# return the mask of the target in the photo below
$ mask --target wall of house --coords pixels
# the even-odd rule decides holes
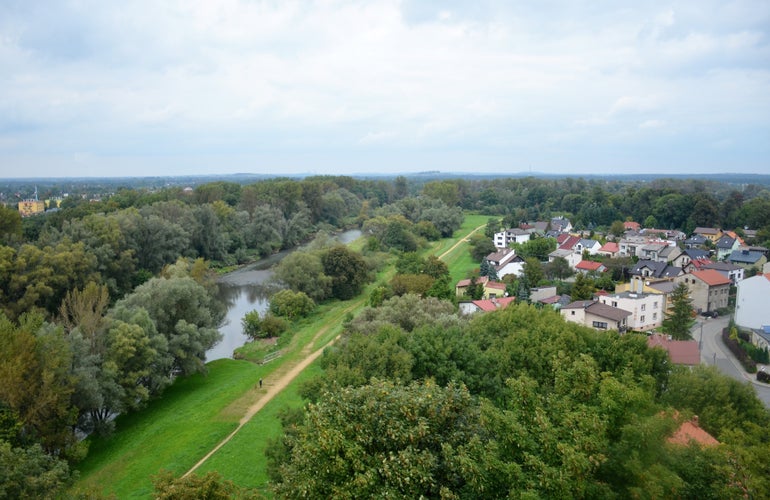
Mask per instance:
[[[636,331],[648,331],[660,327],[664,318],[664,308],[665,306],[663,296],[651,294],[629,294],[637,297],[612,295],[601,297],[600,301],[605,304],[631,312],[633,314],[627,318],[627,323],[628,328]]]
[[[738,283],[735,316],[735,321],[738,326],[749,328],[760,328],[764,325],[770,324],[770,280],[762,276],[756,276],[751,278],[745,279]]]

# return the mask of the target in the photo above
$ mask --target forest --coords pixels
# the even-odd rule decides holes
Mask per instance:
[[[306,385],[307,408],[285,415],[285,437],[270,447],[271,475],[277,496],[417,496],[455,498],[566,496],[591,497],[666,496],[726,498],[743,491],[755,497],[770,496],[768,414],[749,389],[704,367],[682,372],[636,337],[602,334],[563,323],[559,318],[523,305],[467,321],[457,317],[448,270],[434,259],[418,257],[428,242],[451,236],[469,211],[500,218],[507,227],[564,214],[579,228],[605,232],[615,221],[636,220],[650,226],[691,231],[696,225],[758,230],[754,244],[770,246],[770,190],[760,185],[735,186],[706,180],[660,179],[648,182],[539,178],[378,180],[323,176],[300,179],[270,179],[248,184],[219,181],[200,185],[190,193],[177,186],[159,190],[124,188],[100,200],[66,199],[59,211],[22,219],[13,207],[0,207],[0,403],[0,497],[48,496],[67,487],[89,447],[83,435],[113,433],[114,415],[140,411],[179,378],[206,371],[205,351],[217,342],[226,304],[215,301],[216,274],[312,240],[316,235],[359,226],[367,240],[361,254],[330,245],[294,253],[277,270],[280,285],[315,302],[351,299],[387,261],[398,268],[398,276],[373,291],[369,309],[346,324],[343,340],[322,358],[325,376]],[[670,447],[665,438],[679,422],[694,415],[723,445],[715,449]],[[307,315],[313,307],[296,308],[285,293],[275,316]]]

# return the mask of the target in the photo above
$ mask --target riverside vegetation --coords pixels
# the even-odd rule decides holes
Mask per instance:
[[[767,413],[747,388],[704,368],[682,373],[631,336],[615,337],[563,324],[558,317],[523,305],[470,320],[457,318],[450,301],[452,280],[468,271],[450,263],[445,271],[427,256],[428,243],[453,235],[469,208],[515,220],[544,217],[568,203],[578,223],[607,224],[634,214],[626,200],[644,201],[652,214],[670,224],[744,223],[759,228],[758,238],[767,238],[767,197],[760,187],[740,193],[687,182],[665,182],[649,186],[593,184],[572,180],[503,179],[498,182],[432,181],[424,184],[313,177],[302,181],[280,179],[246,186],[217,183],[200,187],[190,196],[180,192],[136,193],[127,190],[99,204],[74,204],[58,213],[16,224],[6,209],[2,229],[2,350],[0,354],[2,428],[3,490],[7,496],[49,496],[69,484],[73,468],[82,471],[80,486],[116,484],[125,468],[127,489],[112,488],[120,497],[152,495],[151,477],[168,468],[176,476],[234,427],[237,417],[222,411],[278,368],[228,360],[204,365],[202,355],[215,340],[222,306],[211,302],[209,266],[228,266],[294,244],[321,228],[359,224],[368,236],[361,251],[368,273],[351,314],[369,300],[371,306],[353,319],[346,314],[343,337],[304,378],[302,386],[273,402],[304,411],[267,410],[242,435],[275,437],[265,448],[269,459],[239,454],[250,445],[238,439],[230,457],[254,457],[250,462],[232,458],[216,471],[224,478],[189,483],[223,488],[256,487],[263,493],[291,497],[303,492],[338,495],[392,494],[458,497],[509,496],[642,496],[727,497],[741,491],[767,497]],[[348,279],[345,255],[316,276],[332,284],[315,313],[291,325],[295,356],[336,306],[347,291],[340,280]],[[679,419],[693,415],[724,444],[714,449],[669,447],[665,437]],[[395,287],[384,263],[390,258],[402,271]],[[92,433],[95,438],[78,442],[73,428]],[[157,492],[176,479],[159,475]],[[380,417],[376,422],[355,408],[361,405]],[[337,335],[333,329],[315,341],[321,345]],[[141,434],[152,446],[131,448]],[[690,211],[665,211],[676,204],[692,206]],[[432,279],[429,285],[413,277],[425,273]],[[30,470],[42,479],[29,482]],[[376,274],[377,283],[362,288]],[[264,489],[269,477],[275,489]]]

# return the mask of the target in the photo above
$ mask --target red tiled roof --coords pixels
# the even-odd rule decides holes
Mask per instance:
[[[672,362],[676,364],[695,366],[700,364],[700,354],[697,342],[693,340],[689,341],[669,340],[667,336],[659,334],[649,335],[647,340],[648,347],[652,348],[656,347],[660,347],[667,350]]]
[[[703,446],[714,446],[721,443],[699,426],[698,416],[694,416],[691,420],[685,421],[680,426],[667,440],[671,444],[688,445],[693,441]],[[679,413],[675,412],[673,416],[675,420],[679,418]]]
[[[639,230],[641,226],[638,222],[628,221],[624,222],[623,223],[624,229],[628,230],[629,229],[637,231]]]
[[[619,247],[618,243],[614,242],[606,242],[598,251],[605,252],[615,253],[619,252]]]
[[[505,283],[497,282],[489,282],[484,285],[486,289],[487,288],[502,290],[506,290],[507,287]]]
[[[547,304],[553,304],[559,301],[561,297],[558,295],[553,295],[555,296],[544,298],[539,300],[540,303]]]
[[[712,269],[706,269],[702,270],[694,271],[690,274],[699,279],[705,283],[710,286],[715,286],[729,284],[731,283],[728,277],[717,271]]]
[[[585,260],[581,260],[574,268],[591,271],[597,271],[601,266],[602,268],[602,263],[593,261]]]
[[[566,240],[572,236],[568,233],[562,233],[557,236],[557,243],[560,245]]]
[[[511,304],[515,299],[515,297],[507,297],[503,298],[484,300],[476,300],[471,302],[484,312],[488,312],[504,308]]]
[[[580,240],[580,238],[576,236],[570,236],[564,240],[560,245],[559,247],[560,249],[573,250],[575,246]]]

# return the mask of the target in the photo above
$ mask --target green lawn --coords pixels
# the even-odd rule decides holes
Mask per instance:
[[[247,361],[218,360],[208,364],[209,373],[178,380],[164,394],[162,399],[153,402],[143,411],[118,418],[116,434],[110,439],[93,439],[87,459],[77,467],[81,475],[75,486],[78,490],[95,490],[114,495],[118,498],[149,498],[152,492],[151,477],[164,468],[180,475],[185,472],[237,426],[238,421],[254,397],[249,395],[259,378],[278,376],[282,369],[307,355],[303,348],[312,342],[311,352],[327,344],[338,335],[347,316],[358,314],[373,287],[390,279],[394,272],[391,265],[378,272],[377,280],[358,297],[350,301],[325,304],[312,316],[295,325],[295,332],[282,357],[265,365],[256,365]],[[264,450],[269,439],[278,436],[281,430],[276,414],[281,408],[303,404],[296,390],[302,381],[319,373],[319,368],[314,365],[302,373],[289,387],[270,402],[227,444],[200,468],[200,472],[214,470],[239,485],[264,489],[267,483]],[[467,244],[461,244],[444,258],[453,276],[462,276],[479,265],[470,260]],[[463,237],[477,227],[485,224],[489,216],[468,215],[455,237]],[[447,238],[435,243],[425,254],[442,255],[458,241],[454,238]]]

